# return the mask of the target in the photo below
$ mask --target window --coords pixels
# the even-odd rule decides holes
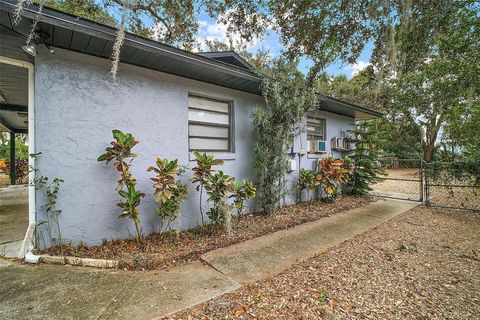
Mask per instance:
[[[232,116],[232,107],[230,102],[211,99],[195,96],[188,96],[188,103],[189,137],[189,150],[205,151],[232,152],[232,128],[231,124]]]
[[[324,119],[313,117],[307,117],[307,143],[309,152],[326,152],[326,120]]]

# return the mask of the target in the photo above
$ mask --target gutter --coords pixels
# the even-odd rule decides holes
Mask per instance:
[[[36,5],[31,5],[24,8],[22,15],[31,19],[37,19],[42,22],[65,28],[70,30],[83,32],[91,36],[97,36],[104,39],[114,41],[117,29],[104,25],[93,22],[50,9],[44,8],[40,15]],[[256,81],[262,81],[259,77],[250,72],[246,72],[240,68],[234,67],[209,58],[203,57],[174,47],[166,48],[158,47],[166,45],[148,39],[140,40],[143,38],[127,32],[125,42],[134,44],[137,47],[142,47],[152,49],[150,52],[161,52],[175,56],[181,60],[204,65],[216,69],[220,70],[232,75],[241,76],[244,78]],[[56,12],[64,16],[69,16],[78,21],[83,21],[91,24],[95,24],[102,29],[83,24],[60,17],[48,13],[49,11]],[[13,14],[15,5],[9,2],[0,1],[0,8]],[[146,41],[155,43],[156,45],[146,43]],[[101,30],[103,29],[109,29],[111,30]]]

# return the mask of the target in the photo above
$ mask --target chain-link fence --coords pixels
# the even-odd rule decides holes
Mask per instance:
[[[437,207],[459,209],[480,210],[480,162],[433,162],[426,164],[425,170],[426,194],[426,204],[433,207]]]
[[[380,164],[385,174],[380,177],[380,181],[372,185],[372,194],[378,196],[417,201],[423,201],[424,192],[423,179],[423,161],[419,159],[409,159],[387,158],[380,159]]]

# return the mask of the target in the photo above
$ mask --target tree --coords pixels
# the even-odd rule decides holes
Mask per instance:
[[[292,145],[295,134],[295,129],[299,122],[305,115],[307,111],[314,103],[314,92],[305,80],[304,76],[297,68],[297,63],[290,63],[284,60],[274,60],[270,67],[262,71],[263,83],[262,90],[267,106],[256,107],[251,115],[257,134],[257,138],[254,150],[253,166],[256,177],[257,199],[259,205],[267,214],[273,211],[280,205],[280,200],[285,193],[285,175],[287,171],[287,161],[285,155],[286,150]]]

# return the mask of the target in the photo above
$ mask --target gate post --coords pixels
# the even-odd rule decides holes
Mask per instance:
[[[423,173],[424,179],[424,191],[425,197],[423,202],[425,206],[429,207],[430,205],[430,198],[429,183],[428,164],[429,163],[425,162],[422,158]]]

